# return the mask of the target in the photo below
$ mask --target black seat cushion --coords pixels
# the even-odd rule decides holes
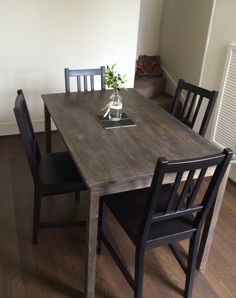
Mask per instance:
[[[148,198],[149,188],[145,188],[138,190],[130,191],[102,197],[102,198],[115,217],[134,243],[136,242],[137,237],[140,226],[143,216],[146,203]],[[149,235],[148,240],[156,239],[160,239],[166,237],[170,235],[174,235],[184,231],[192,233],[193,229],[193,224],[194,216],[184,216],[186,217],[177,218],[160,222],[152,224]],[[171,190],[171,185],[166,185],[162,187],[161,198],[157,207],[156,212],[161,213],[165,209],[167,200]]]
[[[51,153],[42,155],[39,164],[39,173],[43,189],[43,193],[50,193],[52,192],[57,193],[61,193],[62,191],[69,192],[70,190],[74,192],[76,189],[80,190],[87,189],[75,165],[68,152],[57,152],[55,153]]]

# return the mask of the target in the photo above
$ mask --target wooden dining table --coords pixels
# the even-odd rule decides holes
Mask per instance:
[[[186,159],[215,154],[221,151],[213,144],[196,133],[164,110],[154,101],[149,100],[135,90],[131,88],[121,92],[123,99],[123,110],[129,118],[133,120],[136,126],[104,129],[97,119],[97,115],[102,114],[101,108],[108,99],[112,91],[108,90],[74,93],[59,93],[42,95],[45,107],[45,115],[47,151],[51,151],[50,124],[50,117],[52,118],[65,143],[70,154],[88,189],[88,197],[86,201],[86,236],[84,278],[84,297],[95,298],[95,277],[99,198],[104,195],[146,187],[150,186],[157,158],[164,156],[169,160]],[[209,252],[228,176],[229,168],[221,184],[214,207],[212,211],[213,215],[205,224],[198,256],[198,269],[205,269]],[[164,178],[164,183],[172,183],[174,177],[170,174]],[[211,169],[206,175],[211,176],[215,169]]]

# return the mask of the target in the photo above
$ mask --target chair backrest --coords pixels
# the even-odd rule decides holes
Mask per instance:
[[[23,92],[22,90],[17,90],[17,98],[16,96],[14,111],[17,123],[23,143],[27,157],[33,177],[35,183],[39,183],[40,181],[38,170],[38,163],[41,156],[37,141],[35,135],[32,124],[30,116],[28,109]]]
[[[101,84],[101,90],[105,90],[105,66],[101,66],[100,68],[94,69],[76,69],[72,70],[72,69],[65,68],[64,73],[65,71],[65,88],[66,92],[71,92],[70,89],[70,79],[71,77],[75,77],[77,81],[77,90],[78,92],[85,91],[90,91],[88,90],[94,91],[94,77],[96,76],[100,76]],[[88,76],[90,80],[90,89],[89,87],[88,80]]]
[[[196,159],[177,161],[168,161],[164,158],[158,158],[150,190],[149,197],[144,214],[143,221],[139,233],[139,239],[146,241],[150,231],[151,225],[157,222],[180,218],[185,218],[190,215],[194,216],[193,227],[195,230],[200,229],[214,202],[221,182],[233,154],[232,149],[225,149],[223,153]],[[171,190],[169,191],[164,204],[162,199],[160,201],[163,179],[169,173],[175,174],[175,180],[171,186]],[[208,179],[208,186],[202,187],[201,186],[204,179],[205,174],[210,167],[215,167],[214,175]],[[184,176],[186,180],[181,182],[181,181]],[[201,194],[199,191],[201,187],[201,190]]]
[[[170,112],[172,115],[177,116],[180,120],[191,128],[193,128],[199,116],[202,106],[205,111],[202,119],[198,133],[203,136],[205,135],[208,124],[213,111],[214,106],[218,95],[218,91],[210,91],[206,89],[202,88],[186,82],[180,78],[174,97],[172,106]],[[182,106],[181,111],[179,111],[180,101]],[[205,106],[201,105],[205,102]],[[182,90],[183,91],[187,94],[183,94]]]

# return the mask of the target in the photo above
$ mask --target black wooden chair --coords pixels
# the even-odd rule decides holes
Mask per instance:
[[[191,128],[193,128],[196,122],[196,120],[201,122],[200,127],[198,133],[203,136],[205,135],[210,118],[211,117],[218,93],[217,91],[210,91],[206,89],[202,88],[186,82],[180,78],[176,91],[171,108],[170,113],[180,119],[180,120]],[[198,119],[200,114],[202,115],[202,119]]]
[[[220,184],[233,153],[230,149],[225,149],[223,153],[196,159],[179,161],[168,161],[164,158],[158,158],[151,186],[148,188],[115,194],[102,197],[101,200],[99,226],[99,243],[98,252],[102,253],[104,244],[110,253],[134,291],[134,297],[138,298],[142,297],[144,266],[144,259],[145,251],[163,245],[169,245],[186,275],[185,292],[185,297],[191,297],[197,258],[197,253],[202,227],[214,203],[218,190]],[[104,210],[108,208],[127,234],[135,246],[135,278],[133,279],[127,268],[107,237],[104,228],[106,226]],[[188,255],[186,264],[185,265],[180,255],[176,249],[178,242],[185,239],[190,239]],[[206,191],[199,197],[198,193],[204,177],[208,168],[216,165],[216,170],[210,180]],[[162,185],[164,176],[169,173],[176,173],[175,180],[171,188]],[[187,174],[185,183],[181,179],[184,173]],[[192,183],[194,183],[191,194],[188,193]]]
[[[104,79],[105,73],[105,68],[106,67],[102,66],[100,68],[94,69],[76,69],[72,70],[72,69],[65,68],[65,88],[66,92],[70,92],[70,79],[71,77],[75,77],[77,81],[77,90],[78,92],[85,91],[90,91],[88,90],[94,91],[94,77],[96,76],[100,76],[101,84],[101,90],[105,90],[105,77]],[[89,78],[90,85],[89,87],[88,80],[88,76]]]
[[[70,79],[75,79],[77,84],[77,90],[78,92],[87,91],[94,91],[94,85],[96,77],[101,80],[100,81],[101,90],[105,90],[106,87],[105,82],[105,68],[106,67],[102,66],[100,68],[92,69],[70,69],[66,68],[64,69],[65,79],[65,91],[69,93],[71,92],[71,84]],[[45,117],[46,140],[46,150],[48,153],[51,152],[52,143],[51,136],[51,118],[46,107],[44,107]]]
[[[81,221],[71,222],[41,223],[40,219],[41,201],[43,197],[48,196],[74,192],[78,195],[82,191],[86,190],[86,187],[73,162],[68,152],[60,152],[41,155],[37,141],[34,133],[32,124],[24,95],[22,90],[18,90],[14,110],[15,115],[18,126],[23,143],[26,154],[34,181],[34,200],[33,223],[33,243],[37,243],[39,228],[82,226],[85,226],[85,222]]]

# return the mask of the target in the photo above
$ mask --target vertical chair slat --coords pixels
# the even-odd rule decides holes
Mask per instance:
[[[167,206],[165,212],[165,213],[169,213],[171,210],[173,206],[173,204],[176,199],[177,195],[177,191],[179,187],[183,173],[183,171],[181,171],[177,173],[175,181],[171,191],[170,197],[169,197]]]
[[[190,196],[187,204],[187,208],[190,208],[192,205],[195,199],[201,185],[205,176],[207,169],[207,168],[203,169],[202,169],[198,177],[196,182],[195,183],[193,190]]]
[[[84,82],[84,91],[88,91],[88,87],[87,76],[85,76],[87,75],[83,76]]]
[[[191,187],[191,183],[195,173],[195,170],[193,170],[189,172],[188,177],[186,181],[181,194],[176,208],[176,211],[180,209],[182,207],[186,197]]]
[[[181,115],[181,120],[185,119],[184,118],[185,113],[188,106],[188,104],[190,97],[191,92],[189,91],[188,91],[185,101]]]
[[[191,121],[191,127],[193,128],[195,124],[200,108],[203,100],[203,96],[200,96],[199,100],[198,101],[196,109],[195,109],[193,117]]]
[[[77,76],[77,90],[80,91],[81,91],[81,83],[80,76]]]
[[[189,123],[190,127],[193,128],[192,121],[190,121],[193,111],[193,109],[195,105],[197,94],[193,94],[192,100],[190,105],[188,111],[185,121],[187,123]]]
[[[101,66],[101,90],[105,90],[106,89],[105,78],[105,67],[103,66]]]
[[[91,91],[94,91],[94,76],[91,75],[90,77]]]

